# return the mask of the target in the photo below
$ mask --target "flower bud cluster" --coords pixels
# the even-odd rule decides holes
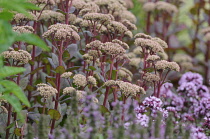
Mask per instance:
[[[81,74],[76,74],[73,78],[73,82],[76,86],[81,87],[79,86],[84,87],[87,85],[87,81],[85,76]]]
[[[41,83],[37,85],[37,90],[40,94],[40,95],[46,99],[52,98],[51,97],[56,95],[58,92],[56,89],[46,84],[42,83]]]
[[[51,25],[48,29],[48,31],[47,31],[42,35],[44,38],[48,38],[53,36],[55,38],[61,40],[61,39],[65,40],[69,39],[74,40],[80,40],[80,37],[77,32],[78,32],[77,28],[76,27],[72,25],[62,24],[53,24],[55,25]]]
[[[21,50],[15,51],[14,49],[10,49],[10,50],[3,52],[2,54],[5,59],[10,59],[10,58],[16,61],[20,62],[24,64],[26,64],[32,59],[30,54],[26,51],[25,50]]]
[[[33,27],[29,26],[15,26],[14,28],[13,26],[13,31],[17,32],[18,33],[33,33],[34,31]]]
[[[97,86],[97,82],[95,78],[96,77],[90,76],[88,76],[87,81],[87,83],[93,85],[93,86]]]
[[[157,70],[173,70],[178,72],[180,69],[179,65],[175,62],[169,62],[165,60],[159,60],[161,61],[157,61],[157,63],[155,65]]]
[[[147,73],[143,76],[143,80],[145,80],[147,82],[151,83],[158,82],[160,80],[159,76],[156,75],[151,73]]]
[[[61,77],[64,78],[70,78],[71,77],[73,73],[71,72],[63,72],[65,73],[61,74]]]

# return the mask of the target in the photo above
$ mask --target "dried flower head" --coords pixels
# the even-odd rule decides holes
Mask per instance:
[[[93,85],[93,86],[97,86],[97,82],[95,78],[92,76],[88,76],[87,81],[87,83]]]
[[[46,99],[51,98],[51,97],[56,95],[58,92],[56,89],[46,84],[42,83],[41,83],[37,85],[37,90],[40,94],[40,95]]]
[[[129,48],[128,44],[117,39],[112,40],[113,43],[116,43],[122,46],[125,50],[129,49]]]
[[[31,0],[28,2],[30,2],[34,4],[46,4],[55,5],[55,1],[53,0]]]
[[[10,58],[14,60],[15,61],[17,61],[21,63],[26,64],[32,59],[30,54],[26,51],[25,50],[21,50],[15,51],[14,49],[10,49],[10,50],[3,52],[2,54],[5,59],[9,59]]]
[[[85,54],[82,56],[84,60],[87,60],[92,61],[94,59],[92,55],[91,57],[89,54]]]
[[[120,14],[119,12],[121,19],[125,19],[129,21],[134,24],[137,22],[136,16],[131,12],[127,10],[123,10]]]
[[[70,39],[71,40],[80,40],[80,37],[77,32],[78,32],[77,28],[76,27],[72,25],[62,24],[53,24],[55,25],[51,25],[48,29],[48,31],[47,31],[42,35],[44,38],[48,38],[49,37],[54,36],[54,38],[61,40],[61,39],[64,40]]]
[[[18,33],[33,33],[34,31],[33,27],[29,26],[15,26],[14,28],[13,26],[13,31],[17,32]]]
[[[161,59],[160,58],[158,55],[149,55],[146,60],[146,61],[151,62],[155,62]]]
[[[72,76],[72,72],[63,72],[65,73],[61,74],[61,77],[64,78],[70,78]]]
[[[126,54],[124,53],[126,52],[124,48],[117,43],[107,42],[101,45],[101,51],[108,55],[114,56]]]
[[[168,46],[166,42],[159,38],[155,37],[151,39],[154,41],[155,41],[161,45],[163,49],[168,48]]]
[[[85,76],[81,74],[76,74],[73,78],[73,82],[76,86],[81,87],[79,86],[84,87],[87,85],[87,81]]]
[[[129,30],[125,32],[124,35],[125,36],[130,37],[128,38],[133,38],[133,33]]]
[[[156,6],[154,2],[146,2],[145,4],[144,2],[143,9],[143,10],[147,12],[151,12],[155,10],[155,6]]]
[[[109,80],[105,82],[104,85],[105,86],[109,86],[107,87],[111,86],[115,86],[116,85],[116,81],[112,80]]]
[[[102,54],[100,50],[89,50],[88,53],[89,56],[91,56],[96,59],[97,58],[99,58]]]
[[[99,13],[88,13],[86,14],[82,17],[86,20],[89,20],[97,22],[103,24],[107,24],[112,20],[110,16],[111,15]]]
[[[83,100],[87,94],[85,91],[77,90],[76,93],[77,100]]]
[[[75,0],[72,2],[72,6],[73,6],[78,10],[83,9],[86,4],[83,0]]]
[[[145,80],[147,82],[151,83],[158,82],[160,80],[159,76],[156,75],[151,73],[147,73],[143,76],[143,80]]]
[[[174,55],[173,60],[174,61],[179,63],[186,62],[192,62],[192,59],[189,55],[177,53],[177,54]]]
[[[141,55],[143,51],[141,47],[137,47],[133,49],[133,53],[137,55]]]
[[[156,1],[156,9],[162,11],[167,12],[169,14],[177,13],[178,11],[177,7],[174,5],[170,3],[162,1],[158,1],[157,3]]]
[[[98,13],[96,12],[100,11],[100,9],[98,5],[94,2],[89,2],[84,5],[84,9],[91,9],[91,12]]]
[[[112,32],[119,33],[117,34],[122,34],[126,32],[127,31],[128,31],[127,27],[122,24],[122,23],[115,21],[111,21],[107,26],[108,29]]]
[[[173,70],[178,72],[180,69],[179,65],[175,62],[169,62],[165,60],[159,60],[161,61],[157,61],[157,63],[155,65],[157,70]]]
[[[76,93],[76,89],[72,87],[67,87],[63,89],[63,94],[66,95],[71,95],[75,93]]]
[[[36,15],[32,14],[34,13],[29,13],[29,16],[25,16],[24,14],[18,13],[14,15],[14,20],[18,23],[19,23],[23,21],[32,21],[36,20]]]
[[[126,20],[123,20],[121,21],[123,25],[125,25],[126,26],[128,30],[137,30],[137,29],[136,25],[132,23],[128,20],[124,19]]]
[[[130,52],[125,54],[128,58],[135,58],[136,56],[137,55],[133,52]]]
[[[138,86],[139,85],[132,84],[127,82],[121,81],[116,81],[116,83],[119,87],[121,92],[127,97],[131,95],[132,96],[136,96],[138,92],[139,93],[145,94],[145,92],[143,88]]]
[[[131,66],[135,66],[133,67],[139,68],[140,64],[140,62],[143,60],[139,58],[131,58],[129,64]]]
[[[141,38],[147,39],[151,39],[153,38],[149,35],[147,35],[143,33],[139,33],[135,35],[134,38],[134,39]]]
[[[152,52],[156,53],[159,52],[163,52],[164,51],[160,44],[155,41],[148,39],[139,38],[135,39],[135,42],[134,42],[136,46],[138,46],[146,48],[146,49],[151,51]]]
[[[91,49],[100,49],[101,48],[102,42],[98,40],[94,40],[96,41],[93,41],[86,45],[86,48]]]

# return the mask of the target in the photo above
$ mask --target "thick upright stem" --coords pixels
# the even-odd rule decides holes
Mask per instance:
[[[7,123],[7,127],[11,124],[10,123],[12,112],[12,107],[9,103],[9,105],[8,108],[9,106],[8,110],[8,114]],[[7,128],[6,130],[6,139],[9,139],[9,134],[10,128]]]

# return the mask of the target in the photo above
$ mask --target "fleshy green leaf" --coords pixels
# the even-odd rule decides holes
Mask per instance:
[[[23,102],[26,106],[30,107],[30,104],[24,93],[22,91],[20,87],[15,83],[11,81],[7,80],[2,80],[1,82],[0,80],[0,84],[5,87],[6,91],[8,92],[8,91],[12,93]]]
[[[22,34],[16,34],[16,36],[15,40],[18,41],[23,41],[29,44],[31,44],[39,47],[46,51],[49,51],[50,50],[49,46],[48,48],[44,41],[40,39],[37,35],[28,33],[24,33]]]
[[[48,111],[48,115],[50,115],[51,119],[59,120],[61,116],[61,114],[59,113],[60,112],[54,109],[51,109]]]
[[[9,76],[16,75],[17,74],[25,71],[25,68],[13,67],[5,66],[1,68],[0,69],[0,78],[4,78]]]

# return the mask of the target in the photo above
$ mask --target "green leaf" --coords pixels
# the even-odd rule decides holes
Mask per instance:
[[[51,109],[48,111],[48,115],[50,115],[51,119],[59,120],[61,116],[61,114],[59,113],[60,112],[54,109]]]
[[[63,66],[59,66],[55,69],[56,73],[57,73],[61,74],[65,72],[65,68]]]
[[[48,48],[44,41],[40,39],[37,35],[28,33],[24,33],[22,34],[16,34],[16,36],[15,40],[18,41],[23,41],[29,44],[31,44],[39,47],[46,51],[49,51],[50,50],[49,46]]]
[[[7,92],[8,92],[8,91],[12,93],[23,102],[26,106],[30,107],[30,104],[24,93],[22,91],[20,87],[15,83],[11,81],[7,80],[2,80],[1,82],[0,80],[0,84],[5,87]]]
[[[25,71],[25,68],[13,67],[5,66],[1,68],[0,69],[0,78],[4,78],[10,76],[15,75],[19,73],[21,73]]]
[[[12,13],[8,11],[3,10],[5,11],[0,12],[0,19],[2,19],[8,21],[12,19],[13,17],[13,13]]]
[[[0,42],[0,53],[1,53],[6,50],[14,43],[15,39],[15,34],[12,30],[12,28],[10,24],[6,21],[0,19],[0,39],[1,37]]]
[[[1,98],[5,99],[5,101],[6,99],[8,103],[9,102],[12,106],[19,117],[21,121],[24,121],[24,118],[22,114],[21,113],[22,107],[20,102],[15,96],[8,94],[4,94],[4,95],[0,97]]]
[[[102,114],[109,113],[110,115],[110,112],[105,106],[101,105],[100,106],[100,110]]]
[[[80,68],[80,66],[73,66],[75,67],[68,68],[66,71],[70,72],[76,70]]]
[[[15,135],[19,136],[23,135],[21,133],[21,128],[15,128],[14,133]]]
[[[90,69],[94,71],[96,70],[96,68],[92,66],[89,66],[89,70]]]

